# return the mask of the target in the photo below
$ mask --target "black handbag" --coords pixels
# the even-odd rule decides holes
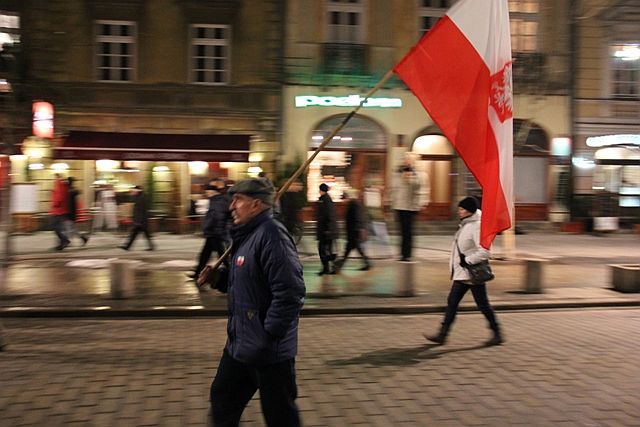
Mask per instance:
[[[475,284],[484,284],[485,282],[493,280],[495,278],[488,260],[484,260],[479,263],[475,264],[470,264],[466,262],[466,256],[461,252],[456,239],[456,244],[460,258],[462,266],[467,269],[470,274],[472,283]]]

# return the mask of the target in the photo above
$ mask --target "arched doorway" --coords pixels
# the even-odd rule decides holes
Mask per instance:
[[[365,185],[385,183],[387,138],[384,130],[375,120],[356,114],[347,124],[332,140],[310,165],[307,178],[309,201],[316,201],[319,196],[318,186],[322,183],[329,185],[333,200],[339,202],[344,192],[354,188],[361,192]],[[311,133],[309,144],[309,156],[322,142],[344,119],[346,115],[342,114],[325,119],[315,126]]]
[[[454,149],[446,138],[435,128],[427,128],[412,142],[411,151],[417,155],[416,168],[423,181],[420,185],[428,189],[429,199],[429,204],[423,208],[420,214],[420,219],[447,220],[451,218],[451,205],[453,184],[452,173],[453,161],[456,156]]]

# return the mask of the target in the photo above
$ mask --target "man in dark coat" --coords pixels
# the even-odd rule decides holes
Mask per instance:
[[[148,229],[148,205],[147,199],[142,189],[142,187],[137,185],[131,191],[133,201],[132,226],[129,239],[126,244],[119,246],[121,249],[128,250],[139,233],[143,232],[148,242],[148,246],[147,250],[151,251],[155,249]]]
[[[295,403],[297,388],[295,380],[295,357],[297,353],[298,320],[304,302],[305,288],[301,263],[291,237],[281,223],[273,219],[273,187],[268,181],[257,178],[240,182],[230,189],[233,224],[231,231],[233,249],[228,269],[218,273],[218,280],[211,284],[216,289],[228,293],[228,338],[210,392],[213,425],[218,426],[238,426],[244,408],[259,388],[262,409],[267,426],[300,426],[298,409]]]
[[[76,226],[76,222],[78,214],[78,202],[77,198],[80,192],[74,185],[75,180],[72,176],[67,178],[68,186],[68,211],[65,222],[65,234],[69,240],[72,236],[76,236],[82,240],[83,246],[87,244],[89,237],[85,234],[79,232]]]
[[[351,189],[345,194],[349,200],[346,210],[345,218],[347,241],[343,257],[335,263],[336,272],[340,270],[346,261],[351,251],[355,249],[359,252],[363,259],[364,265],[360,270],[364,271],[369,270],[371,265],[369,259],[365,253],[362,244],[366,239],[366,226],[363,214],[363,210],[357,196],[357,190]]]
[[[330,265],[336,259],[336,255],[333,251],[333,240],[338,237],[337,223],[335,206],[328,192],[330,188],[324,183],[319,186],[321,196],[317,202],[316,218],[317,224],[316,237],[318,241],[318,250],[323,268],[317,275],[330,274],[334,274],[335,270]]]
[[[229,199],[224,193],[226,186],[225,181],[221,179],[214,179],[206,188],[206,192],[209,199],[209,207],[203,222],[203,234],[205,238],[205,242],[200,253],[198,264],[193,274],[188,276],[195,280],[207,264],[213,251],[217,251],[218,257],[222,257],[229,240],[228,223],[230,217],[229,212]]]

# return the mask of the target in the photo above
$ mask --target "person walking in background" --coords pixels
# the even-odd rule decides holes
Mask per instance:
[[[300,212],[304,204],[305,196],[302,191],[303,189],[303,184],[298,181],[294,181],[282,195],[280,199],[280,214],[278,218],[293,237],[297,244],[302,237],[302,226],[300,218]]]
[[[385,255],[391,256],[390,242],[385,219],[383,200],[383,191],[381,186],[376,185],[372,185],[365,188],[364,195],[364,203],[372,232],[373,235],[378,242],[381,243],[385,250]]]
[[[489,302],[485,283],[477,284],[472,283],[470,274],[464,264],[475,264],[489,259],[490,253],[479,244],[480,238],[481,210],[478,209],[478,201],[473,197],[466,197],[458,203],[458,214],[461,221],[452,246],[449,266],[453,283],[448,297],[444,320],[437,335],[424,335],[428,340],[438,344],[445,344],[448,334],[457,314],[458,306],[467,291],[471,290],[473,297],[478,308],[486,318],[493,333],[492,338],[486,342],[486,346],[500,345],[504,341],[494,312]]]
[[[358,193],[356,189],[351,189],[346,192],[347,199],[349,199],[346,210],[345,217],[346,230],[347,240],[344,254],[342,258],[335,262],[335,269],[337,273],[344,265],[351,251],[355,249],[359,252],[363,259],[364,265],[359,269],[362,271],[370,270],[371,264],[363,248],[363,244],[366,240],[366,223],[364,219],[363,210],[358,199]]]
[[[93,231],[101,231],[106,226],[107,230],[114,230],[118,228],[117,215],[117,206],[115,194],[112,184],[108,184],[100,188],[96,195],[96,204],[98,208],[93,224]]]
[[[51,217],[52,227],[58,239],[58,244],[54,249],[59,251],[67,247],[71,243],[65,233],[65,223],[69,210],[69,194],[67,181],[63,179],[60,174],[55,174],[52,194],[51,207],[49,212]]]
[[[65,233],[69,241],[72,236],[75,236],[82,240],[82,245],[85,246],[90,238],[85,234],[81,234],[76,227],[76,222],[78,215],[78,209],[79,203],[77,199],[79,191],[74,185],[75,178],[71,177],[67,177],[68,193],[69,194],[68,201],[69,205],[68,212],[65,222]]]
[[[154,245],[148,229],[148,204],[147,199],[143,191],[141,186],[136,185],[131,191],[133,202],[132,226],[128,242],[126,244],[119,246],[121,249],[128,250],[130,248],[138,234],[138,233],[143,232],[148,242],[148,246],[147,250],[151,251],[154,250]]]
[[[328,192],[329,188],[325,183],[321,183],[319,189],[321,194],[317,204],[316,215],[317,228],[316,235],[318,242],[318,250],[323,269],[317,275],[331,274],[335,274],[335,269],[330,265],[336,260],[336,255],[333,251],[333,242],[338,236],[338,231],[335,206]]]
[[[403,163],[396,171],[394,175],[392,197],[392,206],[396,213],[396,216],[400,226],[401,238],[401,256],[400,261],[410,261],[412,256],[413,240],[413,231],[415,218],[420,208],[420,184],[418,176],[413,167],[412,162],[410,157],[406,156]]]
[[[209,261],[213,251],[217,251],[218,257],[221,257],[225,251],[229,241],[228,223],[230,218],[229,205],[229,200],[226,194],[224,194],[226,188],[225,181],[221,179],[212,180],[206,188],[206,194],[209,200],[208,207],[203,223],[203,233],[205,241],[200,253],[198,263],[193,273],[189,274],[189,278],[196,279],[205,267]]]
[[[296,404],[297,390],[295,375],[295,359],[297,352],[299,318],[305,295],[302,266],[292,239],[282,224],[273,219],[274,187],[264,179],[250,179],[240,182],[229,190],[232,198],[230,207],[234,225],[231,230],[233,248],[228,270],[223,265],[212,287],[228,294],[228,312],[227,341],[210,390],[211,413],[213,426],[238,426],[244,409],[259,388],[262,412],[269,427],[294,427],[300,425],[299,411]]]

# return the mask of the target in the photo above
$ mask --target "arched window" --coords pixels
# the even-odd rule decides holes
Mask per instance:
[[[385,151],[387,147],[385,132],[377,123],[372,120],[362,116],[357,115],[352,117],[345,127],[333,138],[332,142],[328,144],[326,148],[334,150],[358,150]],[[311,149],[317,148],[322,142],[344,119],[347,115],[338,115],[327,119],[320,123],[312,132],[311,140],[309,145]]]

